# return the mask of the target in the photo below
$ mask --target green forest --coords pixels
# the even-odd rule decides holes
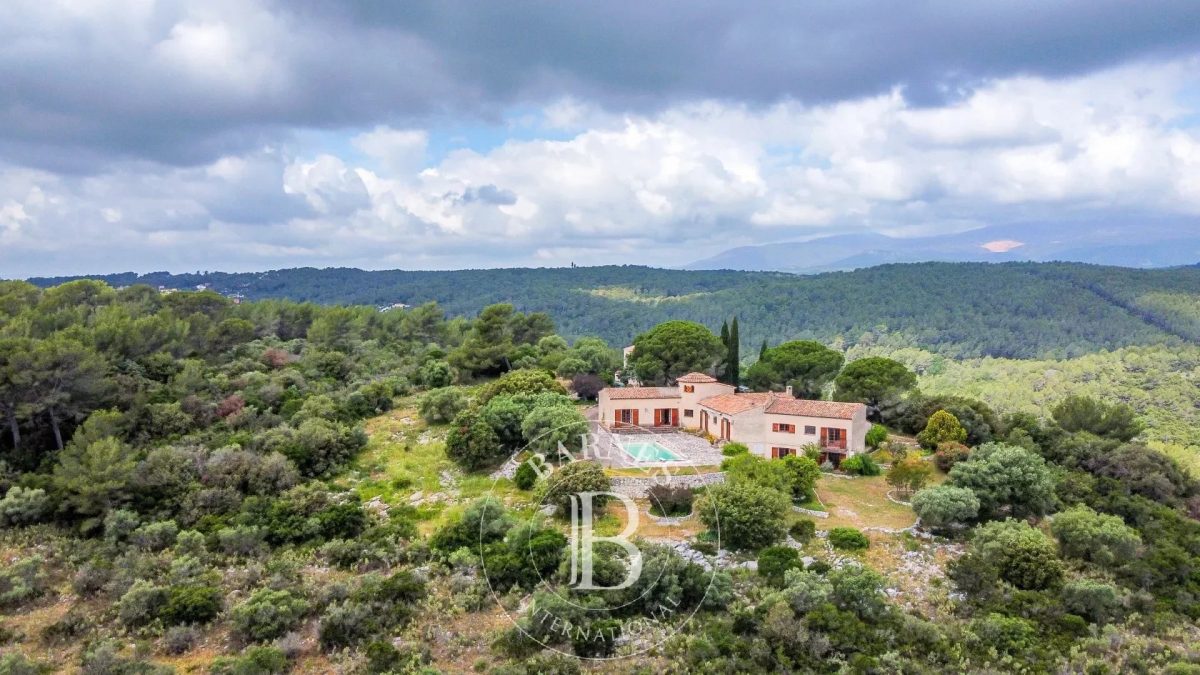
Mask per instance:
[[[714,330],[732,315],[741,318],[743,345],[807,338],[845,347],[857,344],[865,332],[889,334],[948,357],[1070,358],[1103,349],[1152,344],[1175,345],[1200,340],[1200,267],[1146,270],[1065,263],[922,263],[884,266],[811,276],[730,271],[682,271],[630,266],[428,272],[305,268],[241,274],[120,274],[95,277],[117,287],[138,283],[190,290],[203,283],[220,293],[254,299],[274,298],[326,304],[417,305],[435,301],[450,317],[468,317],[495,303],[512,303],[519,311],[549,313],[564,337],[598,336],[613,345],[628,345],[637,334],[669,319],[701,322]],[[40,286],[56,285],[67,278],[32,279]]]
[[[394,274],[395,295],[365,281],[394,273],[301,270],[251,275],[0,283],[0,673],[434,673],[1081,672],[1200,672],[1200,503],[1196,268],[1146,271],[1067,265],[907,265],[812,277],[611,268]],[[637,503],[647,519],[636,532],[644,571],[628,589],[592,590],[574,587],[573,497],[649,475],[574,458],[596,392],[631,376],[664,385],[695,369],[749,389],[864,403],[870,416],[869,451],[832,466],[815,446],[774,461],[694,433],[720,457],[720,481],[693,487],[655,486]],[[597,572],[611,587],[633,563],[628,553],[602,543],[593,548]],[[622,527],[620,504],[596,502],[609,535]],[[635,345],[626,373],[618,347]],[[664,606],[692,618],[673,624]],[[335,289],[361,303],[340,305]]]

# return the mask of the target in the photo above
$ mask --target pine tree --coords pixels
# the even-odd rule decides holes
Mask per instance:
[[[734,316],[729,332],[728,357],[727,374],[728,382],[736,387],[740,381],[740,342],[738,318]]]

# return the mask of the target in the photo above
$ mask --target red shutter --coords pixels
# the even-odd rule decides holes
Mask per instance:
[[[679,426],[679,409],[671,409],[671,426]]]
[[[632,411],[632,425],[637,426],[639,425],[639,410],[635,408]]]

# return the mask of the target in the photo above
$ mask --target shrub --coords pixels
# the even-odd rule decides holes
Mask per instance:
[[[108,512],[103,521],[103,529],[105,538],[111,541],[124,542],[141,524],[141,520],[137,513],[123,509],[119,509]]]
[[[503,505],[496,498],[487,497],[473,502],[466,508],[461,517],[451,519],[431,536],[429,544],[432,549],[448,554],[464,547],[476,553],[480,546],[501,540],[512,526],[512,520],[507,514]]]
[[[201,636],[200,630],[194,626],[186,625],[176,625],[168,628],[164,633],[163,642],[164,649],[168,654],[179,655],[191,650],[199,640]]]
[[[839,469],[847,473],[864,476],[876,476],[882,473],[881,467],[872,459],[867,455],[863,454],[859,454],[850,457],[840,463]]]
[[[286,655],[279,648],[268,646],[252,646],[236,657],[221,657],[214,659],[210,672],[214,675],[281,675],[290,669]]]
[[[99,592],[108,582],[111,576],[111,570],[110,563],[103,563],[99,564],[93,561],[89,561],[82,565],[72,579],[72,590],[82,597],[92,596]]]
[[[519,369],[506,373],[482,388],[478,396],[479,402],[483,404],[498,396],[521,394],[535,394],[543,392],[548,392],[566,395],[567,391],[549,372],[538,369]]]
[[[453,381],[454,377],[454,373],[449,363],[441,360],[430,360],[421,366],[416,375],[416,381],[422,385],[430,389],[437,389],[449,386]]]
[[[10,563],[0,570],[0,607],[9,607],[16,606],[39,596],[44,592],[47,580],[42,568],[44,562],[42,558],[35,556]]]
[[[537,405],[522,420],[521,431],[529,449],[550,458],[560,453],[560,447],[570,452],[580,452],[582,439],[589,429],[588,421],[574,405]]]
[[[447,456],[465,469],[471,471],[493,465],[508,457],[509,451],[502,444],[498,436],[484,417],[477,410],[464,410],[455,417],[446,437],[445,446]]]
[[[241,604],[232,609],[231,618],[233,636],[244,642],[261,642],[275,639],[295,628],[309,608],[306,601],[288,591],[263,589],[256,592]]]
[[[48,672],[46,668],[34,662],[27,659],[24,655],[19,652],[14,651],[0,656],[0,675],[40,675],[45,672]]]
[[[936,529],[960,526],[977,518],[980,503],[974,492],[968,489],[949,485],[940,485],[917,492],[912,499],[912,507],[923,525]]]
[[[76,609],[72,608],[58,620],[46,626],[41,630],[40,635],[43,642],[52,643],[59,643],[77,639],[85,634],[93,621]],[[0,675],[4,671],[0,670]]]
[[[1051,530],[1058,539],[1061,553],[1065,556],[1089,561],[1101,566],[1111,568],[1135,557],[1142,542],[1138,532],[1126,525],[1120,517],[1099,513],[1084,505],[1080,505],[1056,515],[1051,524]]]
[[[1119,618],[1123,611],[1121,593],[1113,585],[1086,579],[1068,581],[1062,588],[1063,606],[1067,611],[1085,618],[1094,623],[1103,623]]]
[[[694,499],[694,495],[690,488],[682,486],[675,486],[656,484],[649,489],[647,496],[651,512],[657,515],[669,517],[687,515],[691,512]]]
[[[788,498],[780,491],[748,483],[735,483],[710,486],[698,502],[697,509],[701,520],[712,532],[718,532],[722,543],[732,549],[757,549],[774,543],[783,538],[785,531],[785,518],[790,509]]]
[[[129,540],[134,545],[147,551],[160,551],[169,547],[175,542],[178,532],[178,525],[172,520],[149,523],[140,527],[130,535]]]
[[[165,605],[159,614],[167,625],[206,623],[215,618],[220,613],[222,606],[222,596],[219,590],[211,586],[203,585],[183,585],[170,587]]]
[[[798,542],[804,543],[810,540],[815,536],[816,526],[815,521],[805,518],[797,520],[791,527],[790,532],[791,536]]]
[[[930,478],[933,472],[933,467],[925,460],[915,455],[893,463],[887,474],[886,481],[903,495],[907,496],[923,488]]]
[[[431,391],[421,398],[418,408],[420,416],[427,424],[442,424],[447,423],[454,419],[456,415],[467,407],[467,399],[464,393],[458,389],[452,388],[444,388]]]
[[[773,586],[782,587],[786,572],[793,569],[799,569],[803,567],[799,554],[795,549],[788,546],[781,546],[777,545],[762,549],[757,559],[757,573]]]
[[[855,528],[845,527],[837,527],[829,530],[829,542],[834,548],[842,550],[862,550],[868,548],[870,544],[868,537],[863,533]]]
[[[49,501],[45,490],[38,488],[27,489],[19,486],[13,486],[0,501],[0,526],[6,527],[27,525],[39,522],[46,513]]]
[[[134,627],[149,624],[158,618],[160,612],[167,601],[168,593],[167,589],[156,585],[146,580],[138,580],[130,587],[117,603],[118,616],[125,625]]]
[[[228,555],[247,556],[258,555],[266,550],[266,538],[268,533],[266,529],[258,526],[236,526],[218,530],[217,537],[221,550]]]
[[[949,475],[949,485],[971,489],[980,501],[980,517],[985,518],[1041,516],[1050,511],[1056,503],[1054,476],[1042,457],[1020,447],[994,443],[989,443],[976,448],[968,460],[955,465]]]
[[[985,524],[976,528],[967,552],[950,567],[951,576],[967,592],[985,592],[994,588],[996,580],[1001,579],[1022,590],[1042,590],[1057,586],[1064,573],[1063,565],[1056,555],[1054,544],[1040,531],[1030,526],[1027,522],[1009,519]]]
[[[560,516],[568,516],[573,502],[582,509],[577,494],[585,492],[603,492],[611,489],[611,481],[598,463],[590,461],[579,461],[568,463],[559,467],[548,476],[541,491],[540,499],[543,503],[555,505]],[[593,502],[593,509],[601,509],[607,500],[606,495],[598,495]]]
[[[177,535],[175,542],[175,553],[180,556],[189,556],[201,557],[206,551],[206,544],[204,535],[198,531],[192,530],[184,530]]]
[[[749,447],[743,443],[733,442],[727,442],[722,447],[722,454],[727,457],[732,457],[749,453]]]
[[[531,457],[519,465],[514,476],[514,482],[517,488],[523,490],[528,490],[532,488],[538,479],[538,472],[534,465],[535,461],[540,464],[540,460],[535,457]]]
[[[955,464],[967,460],[970,455],[970,451],[968,447],[960,443],[949,442],[951,443],[943,443],[939,445],[935,454],[935,463],[939,470],[943,472],[949,472]]]
[[[918,442],[926,449],[935,449],[941,444],[946,442],[963,443],[967,438],[967,432],[954,415],[944,410],[939,410],[930,416],[924,430],[917,435]]]
[[[374,610],[371,606],[356,602],[344,601],[328,607],[320,619],[318,633],[321,647],[328,651],[352,646],[373,637],[381,628]]]
[[[889,434],[887,428],[880,424],[874,424],[867,433],[864,440],[866,445],[873,449],[879,449],[887,439]]]

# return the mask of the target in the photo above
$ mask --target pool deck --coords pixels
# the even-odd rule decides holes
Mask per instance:
[[[680,431],[613,432],[598,425],[592,425],[593,442],[585,454],[609,468],[645,468],[719,465],[724,458],[720,450],[702,438]],[[665,448],[680,459],[674,461],[661,462],[653,461],[637,461],[621,448],[621,443],[656,443]]]

